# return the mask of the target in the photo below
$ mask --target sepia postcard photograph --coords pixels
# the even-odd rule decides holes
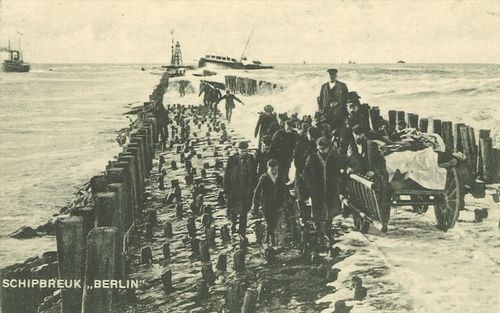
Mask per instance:
[[[500,313],[500,0],[0,0],[0,313]]]

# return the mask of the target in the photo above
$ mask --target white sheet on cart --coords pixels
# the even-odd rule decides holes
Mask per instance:
[[[425,149],[417,151],[407,151],[395,152],[385,156],[386,164],[389,176],[389,180],[391,181],[396,171],[398,170],[408,178],[413,180],[425,188],[432,189],[443,190],[445,187],[447,175],[447,170],[438,166],[438,154],[430,147]]]

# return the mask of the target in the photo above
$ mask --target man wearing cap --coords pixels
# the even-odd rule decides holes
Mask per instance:
[[[300,212],[300,217],[304,220],[310,219],[311,213],[306,205],[306,202],[310,195],[310,193],[307,189],[304,182],[303,173],[307,159],[311,154],[316,152],[316,139],[319,138],[320,132],[316,127],[310,125],[299,138],[296,144],[294,152],[294,164],[296,169],[295,174],[295,189],[297,197],[297,200]]]
[[[232,111],[235,107],[235,100],[243,105],[245,104],[233,94],[231,92],[228,88],[225,95],[220,98],[215,102],[215,106],[221,101],[224,99],[226,100],[225,106],[226,112],[226,119],[229,123],[231,121],[232,113]]]
[[[246,238],[247,214],[251,207],[254,188],[256,183],[256,163],[253,156],[248,151],[248,142],[240,142],[237,149],[237,153],[229,157],[227,163],[224,175],[224,193],[232,225],[231,229],[234,234],[236,231],[236,224],[239,224],[239,233],[242,238]]]
[[[267,135],[273,124],[277,124],[277,118],[273,108],[271,105],[266,105],[264,108],[264,112],[259,114],[259,118],[256,126],[254,135],[255,137],[259,136],[259,149],[261,146],[261,139],[266,135]]]
[[[278,161],[280,179],[286,183],[290,180],[288,176],[291,164],[293,160],[293,154],[296,143],[298,139],[298,135],[293,128],[293,122],[287,119],[284,123],[284,126],[277,131],[274,135],[272,139],[271,146],[271,156]]]
[[[337,69],[328,69],[327,71],[330,77],[330,81],[322,85],[318,99],[318,103],[319,111],[324,114],[327,121],[333,129],[343,126],[347,113],[345,105],[348,98],[348,89],[345,83],[337,81]]]
[[[321,137],[316,141],[317,151],[308,157],[303,173],[305,185],[311,194],[312,206],[312,218],[320,235],[325,235],[331,228],[332,219],[336,215],[340,214],[340,201],[338,187],[340,172],[340,159],[336,151],[331,149],[328,141],[325,137]]]

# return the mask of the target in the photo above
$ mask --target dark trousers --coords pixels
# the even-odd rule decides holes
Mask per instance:
[[[267,240],[269,243],[269,240],[274,241],[275,237],[275,232],[278,225],[280,208],[263,207],[262,209],[267,229]]]
[[[247,215],[248,215],[247,211],[243,211],[245,212],[243,213],[230,212],[230,218],[232,225],[232,230],[236,229],[236,224],[240,224],[239,225],[238,233],[242,236],[246,236],[247,220]]]
[[[229,123],[231,121],[232,113],[232,109],[234,108],[230,107],[226,107],[226,119]]]

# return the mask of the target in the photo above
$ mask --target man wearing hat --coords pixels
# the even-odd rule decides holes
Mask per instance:
[[[340,214],[340,201],[338,189],[340,174],[340,158],[335,149],[330,149],[330,145],[328,141],[325,137],[321,137],[316,140],[317,151],[308,157],[303,173],[305,185],[311,194],[312,206],[312,218],[320,236],[327,234],[331,229],[332,220],[334,216]]]
[[[254,189],[256,184],[256,163],[253,156],[248,151],[248,142],[239,142],[237,149],[237,153],[229,157],[227,163],[224,175],[224,192],[225,198],[229,212],[229,215],[232,225],[231,229],[234,234],[236,231],[236,224],[239,224],[239,233],[242,238],[246,238],[247,216],[248,212],[251,208]]]
[[[364,132],[370,131],[369,130],[369,125],[367,124],[368,118],[361,112],[360,107],[359,98],[351,98],[351,97],[346,101],[348,115],[346,119],[345,124],[347,127],[352,128],[353,126],[358,124],[362,126]],[[357,97],[357,93],[354,92],[356,95]]]
[[[348,89],[345,83],[337,81],[337,69],[330,69],[326,71],[329,73],[330,81],[322,85],[318,99],[319,111],[323,114],[326,121],[333,129],[340,127],[344,124],[347,113],[345,104],[348,98]]]
[[[267,135],[272,126],[276,128],[278,121],[277,123],[277,118],[273,108],[271,105],[266,105],[264,108],[264,112],[259,114],[259,118],[256,126],[254,136],[259,138],[259,150],[261,146],[261,139],[266,135]],[[272,124],[277,124],[274,126]]]
[[[320,132],[315,126],[309,126],[299,138],[296,144],[294,151],[295,179],[295,189],[297,197],[297,200],[300,212],[300,217],[304,220],[311,218],[311,213],[306,205],[306,202],[310,195],[310,193],[305,186],[304,182],[303,173],[307,159],[311,154],[316,152],[316,140],[319,138]]]

